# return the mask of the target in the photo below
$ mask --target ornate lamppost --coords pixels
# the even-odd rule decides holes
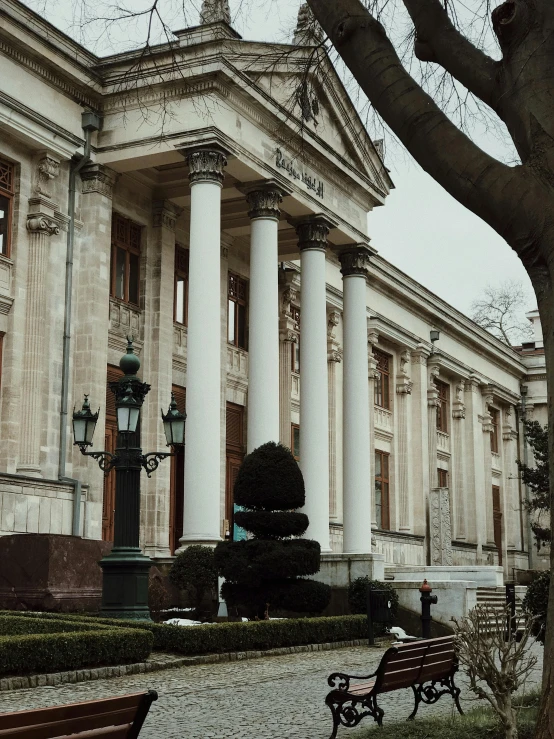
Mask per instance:
[[[120,361],[120,367],[125,374],[117,381],[109,383],[115,399],[118,433],[115,454],[104,451],[86,451],[91,445],[99,413],[92,413],[87,395],[81,410],[73,413],[74,444],[79,446],[82,455],[94,457],[106,475],[114,468],[116,476],[114,534],[114,544],[111,552],[100,561],[103,572],[102,603],[101,614],[112,617],[138,619],[150,619],[148,604],[148,576],[152,561],[142,553],[139,543],[140,525],[140,472],[143,467],[149,476],[156,470],[163,459],[173,456],[174,452],[155,452],[143,454],[140,445],[140,410],[151,387],[136,377],[140,367],[140,359],[134,353],[132,339],[128,337],[127,351]],[[186,414],[178,412],[173,394],[168,412],[162,416],[167,444],[173,449],[184,445]]]

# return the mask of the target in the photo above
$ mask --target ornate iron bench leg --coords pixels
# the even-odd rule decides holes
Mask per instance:
[[[340,724],[340,708],[337,704],[330,701],[326,697],[325,701],[332,713],[333,723],[333,729],[329,739],[336,739],[338,728]]]
[[[414,720],[415,717],[418,711],[419,705],[421,701],[421,690],[422,686],[420,685],[416,687],[412,684],[412,688],[414,695],[414,709],[410,715],[407,720]]]

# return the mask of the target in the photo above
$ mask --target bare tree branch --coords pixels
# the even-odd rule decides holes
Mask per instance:
[[[422,61],[437,62],[471,92],[496,111],[498,89],[496,80],[500,65],[480,50],[455,28],[440,0],[402,0],[413,21],[416,32],[414,48],[416,56]]]

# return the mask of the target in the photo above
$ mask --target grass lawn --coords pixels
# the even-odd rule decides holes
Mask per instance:
[[[484,706],[468,711],[464,716],[440,717],[425,719],[422,712],[415,721],[385,723],[381,729],[375,724],[362,731],[352,732],[352,739],[361,739],[365,737],[373,739],[447,739],[504,739],[504,734],[492,711]],[[518,727],[519,739],[532,739],[538,710],[540,693],[532,693],[517,701],[519,714]],[[373,734],[377,730],[379,734]],[[347,739],[347,733],[343,735]]]

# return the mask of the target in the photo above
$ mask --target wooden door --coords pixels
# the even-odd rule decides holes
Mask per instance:
[[[124,374],[119,367],[108,365],[107,370],[106,403],[105,451],[114,453],[117,445],[117,422],[115,404],[115,398],[109,387],[109,383],[116,381]],[[103,503],[102,516],[102,539],[105,541],[113,541],[114,537],[115,488],[115,470],[112,470],[104,479]]]
[[[500,495],[500,487],[496,486],[492,486],[493,508],[494,541],[498,552],[498,560],[499,566],[502,566],[503,561],[502,540],[502,515]]]
[[[170,511],[169,534],[170,551],[172,556],[179,547],[179,542],[182,536],[183,532],[184,498],[184,471],[185,449],[180,448],[175,450],[175,456],[171,457],[170,490]],[[185,412],[186,408],[186,388],[174,384],[172,388],[176,401],[179,412]]]
[[[229,525],[229,537],[231,538],[233,534],[234,520],[234,498],[233,494],[235,481],[240,467],[245,456],[244,435],[244,428],[245,410],[243,406],[239,406],[232,403],[227,403],[226,414],[226,476],[225,499],[225,520],[227,520]]]

